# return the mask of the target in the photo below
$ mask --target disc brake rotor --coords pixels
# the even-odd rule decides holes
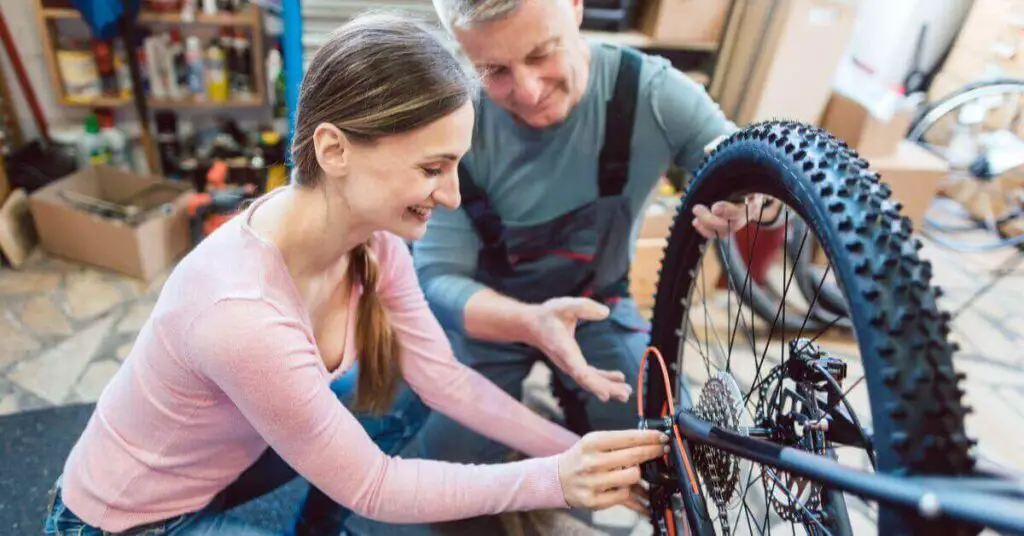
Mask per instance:
[[[808,514],[818,512],[821,507],[822,486],[812,481],[775,468],[763,466],[762,478],[768,500],[774,510],[783,520],[791,522],[805,522]],[[784,390],[783,382],[785,378],[780,367],[775,367],[762,384],[759,394],[760,398],[757,405],[756,423],[779,423],[786,409],[780,395]],[[825,455],[825,433],[819,430],[805,429],[803,435],[799,440],[787,445],[816,455]],[[816,413],[820,410],[816,407],[803,409]],[[807,399],[813,402],[813,395]]]

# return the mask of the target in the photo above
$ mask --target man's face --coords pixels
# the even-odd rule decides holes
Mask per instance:
[[[455,28],[453,34],[481,76],[484,89],[492,100],[531,127],[542,128],[562,122],[582,96],[588,82],[590,53],[578,29],[582,20],[582,0],[525,0],[516,11],[502,19],[465,28]]]

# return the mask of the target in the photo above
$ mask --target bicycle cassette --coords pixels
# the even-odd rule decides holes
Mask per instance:
[[[743,409],[743,398],[734,378],[728,372],[720,371],[716,376],[710,379],[704,384],[697,403],[690,411],[697,417],[720,428],[734,432],[742,433],[739,427],[740,416]],[[698,444],[693,447],[693,458],[698,471],[703,477],[704,482],[711,496],[720,510],[724,510],[729,503],[737,489],[740,476],[739,458],[726,452],[704,444]]]

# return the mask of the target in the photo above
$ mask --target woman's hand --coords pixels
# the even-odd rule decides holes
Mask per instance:
[[[659,431],[618,430],[593,432],[582,437],[572,448],[559,456],[559,478],[568,506],[597,510],[619,505],[624,505],[639,512],[646,512],[646,507],[637,495],[643,491],[640,487],[641,475],[639,464],[663,455],[668,451],[669,436]]]

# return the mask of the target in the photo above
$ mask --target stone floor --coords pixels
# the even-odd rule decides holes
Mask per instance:
[[[95,401],[130,349],[135,335],[147,319],[167,274],[149,283],[141,283],[113,273],[54,258],[37,250],[23,269],[16,271],[0,267],[0,415],[57,405]],[[968,374],[967,399],[976,409],[973,427],[987,432],[1024,427],[1024,320],[1024,268],[1014,273],[956,317],[952,337],[962,344],[956,359],[957,367]],[[949,251],[927,240],[921,255],[932,260],[938,282],[945,290],[943,307],[954,311],[985,283],[1006,260],[1019,254],[1012,251],[967,254]],[[578,534],[650,534],[650,527],[634,514],[621,508],[599,513],[594,521],[600,528],[579,528]],[[983,452],[990,458],[1024,471],[1024,439],[1018,434],[999,434],[982,442]],[[540,516],[538,523],[573,525],[568,517],[553,521]],[[544,376],[537,376],[539,386]]]

